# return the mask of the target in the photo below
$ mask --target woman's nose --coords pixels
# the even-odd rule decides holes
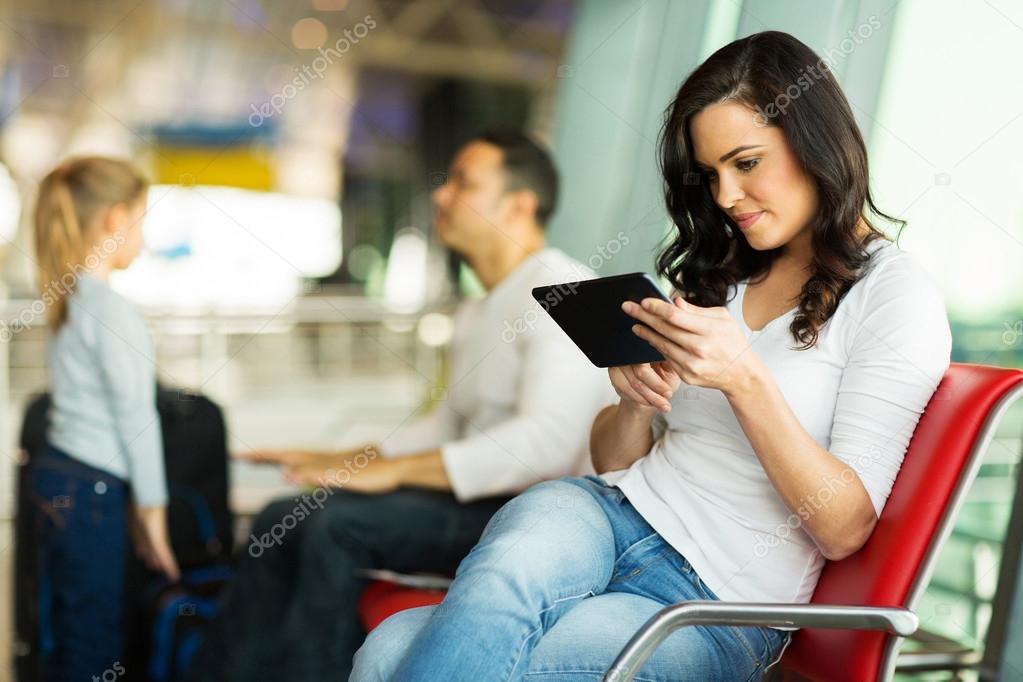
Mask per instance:
[[[719,179],[717,191],[715,199],[717,204],[723,209],[730,209],[746,196],[745,195],[738,183],[730,179],[726,176]]]

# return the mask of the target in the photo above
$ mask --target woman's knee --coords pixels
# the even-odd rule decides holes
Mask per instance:
[[[599,527],[607,525],[606,517],[596,500],[582,488],[564,479],[555,479],[541,482],[529,488],[502,506],[488,524],[483,533],[483,537],[495,532],[510,532],[530,528],[541,522],[558,527],[567,527],[579,523]]]
[[[370,632],[365,642],[356,653],[353,662],[353,670],[350,680],[354,682],[364,682],[389,681],[412,641],[418,633],[426,624],[436,606],[426,606],[401,611],[392,615]]]
[[[466,565],[484,563],[523,576],[535,571],[572,572],[573,566],[600,571],[603,565],[613,563],[614,541],[611,525],[599,503],[583,488],[564,480],[551,480],[535,485],[504,505],[491,520],[484,531],[480,541],[459,568],[460,573]]]

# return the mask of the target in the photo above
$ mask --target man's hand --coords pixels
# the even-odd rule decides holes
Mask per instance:
[[[446,490],[451,490],[451,483],[447,475],[440,448],[400,457],[386,458],[372,445],[359,450],[355,450],[311,463],[285,468],[285,477],[294,483],[345,489],[366,493],[384,493],[406,486]]]
[[[347,461],[339,462],[332,456],[330,464],[320,463],[304,464],[285,468],[285,478],[295,483],[324,487],[341,488],[358,492],[371,493],[384,493],[397,489],[402,483],[400,460],[374,456],[371,460],[367,457],[364,462],[359,458],[348,457]]]
[[[295,449],[265,449],[239,453],[233,456],[237,459],[259,464],[271,464],[288,467],[300,466],[308,464],[325,464],[327,459],[334,457],[336,453],[325,453]]]
[[[346,467],[346,463],[360,455],[372,459],[377,457],[380,448],[373,444],[368,444],[359,447],[333,452],[326,452],[295,449],[260,449],[235,454],[234,457],[241,460],[259,464],[271,464],[289,468],[298,468],[308,466],[325,469]]]

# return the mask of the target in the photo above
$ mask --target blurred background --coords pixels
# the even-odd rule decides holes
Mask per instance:
[[[1023,89],[1018,87],[1023,6],[1017,1],[887,0],[243,0],[3,0],[0,16],[0,300],[3,310],[0,380],[0,578],[9,590],[17,439],[25,404],[47,386],[44,319],[38,314],[28,210],[40,177],[68,155],[90,152],[135,158],[152,178],[144,255],[112,285],[142,308],[153,332],[161,382],[207,394],[225,409],[233,451],[269,446],[337,447],[388,434],[442,386],[454,302],[482,291],[466,268],[431,234],[429,192],[444,181],[448,161],[460,144],[485,127],[521,127],[552,146],[562,175],[563,195],[549,234],[553,243],[603,275],[652,269],[655,251],[668,228],[654,146],[664,109],[681,80],[710,53],[736,38],[769,28],[790,32],[830,59],[869,145],[873,190],[882,210],[909,222],[898,243],[919,256],[943,290],[954,329],[953,361],[1023,367]],[[1017,406],[998,433],[919,612],[926,628],[969,646],[981,646],[989,623],[1020,459],[1023,414]],[[275,472],[233,464],[233,506],[243,515],[290,488]],[[0,614],[0,655],[6,661],[11,640],[7,593]],[[602,248],[621,231],[630,238],[615,254]],[[941,673],[901,679],[949,679]]]

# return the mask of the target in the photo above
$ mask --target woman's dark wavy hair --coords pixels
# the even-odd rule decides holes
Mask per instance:
[[[659,145],[667,208],[677,230],[657,260],[658,271],[689,301],[700,306],[724,306],[729,288],[743,279],[766,275],[782,248],[759,251],[750,246],[729,216],[716,205],[706,178],[696,165],[690,128],[693,117],[712,104],[735,101],[750,108],[756,124],[779,126],[799,163],[816,185],[819,209],[812,223],[813,262],[811,275],[802,290],[796,316],[788,329],[805,350],[815,345],[819,333],[870,258],[863,250],[872,241],[888,238],[871,223],[867,211],[905,227],[905,223],[879,211],[870,194],[866,148],[847,100],[823,59],[797,39],[783,32],[765,31],[734,41],[715,52],[684,81],[666,112]],[[856,236],[861,217],[869,229],[863,238]]]

